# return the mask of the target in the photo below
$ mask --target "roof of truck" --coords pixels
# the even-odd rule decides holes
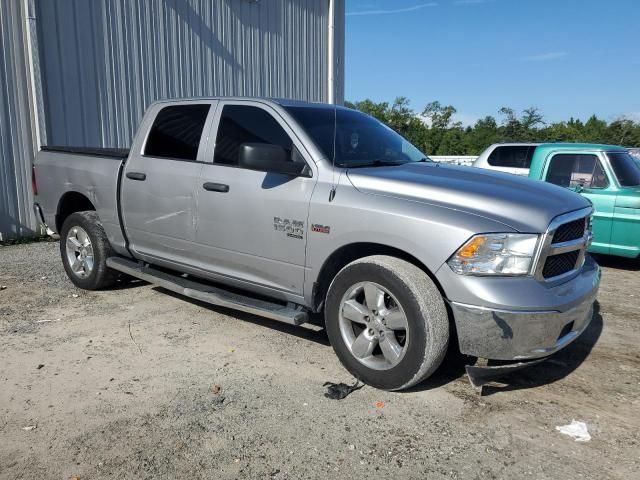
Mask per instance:
[[[282,106],[299,106],[303,107],[306,106],[310,107],[327,108],[332,108],[336,107],[341,108],[346,108],[346,107],[339,105],[320,102],[314,102],[282,98],[268,98],[265,100],[270,100]]]
[[[546,143],[538,145],[536,150],[536,154],[539,150],[559,150],[563,149],[586,150],[609,151],[613,151],[617,150],[624,151],[628,150],[623,147],[615,145],[603,144],[577,143]]]
[[[344,106],[320,102],[315,102],[284,98],[262,97],[253,97],[223,96],[209,97],[195,97],[175,98],[161,99],[154,103],[173,103],[197,101],[226,100],[250,100],[274,103],[284,107],[294,106],[303,107],[330,108],[338,107],[339,108],[348,108]]]

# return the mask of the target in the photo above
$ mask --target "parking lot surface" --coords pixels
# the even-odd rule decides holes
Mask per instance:
[[[97,478],[383,478],[431,479],[448,478],[625,479],[640,478],[640,263],[599,258],[603,266],[603,279],[596,312],[588,330],[572,345],[545,362],[505,378],[478,396],[464,375],[464,359],[451,350],[443,366],[430,380],[409,392],[389,393],[366,386],[340,401],[325,398],[323,382],[353,382],[338,362],[321,328],[291,326],[191,301],[141,282],[123,282],[109,291],[91,292],[76,289],[65,277],[55,241],[0,247],[0,479]],[[579,443],[555,429],[574,420],[585,421],[592,439]]]

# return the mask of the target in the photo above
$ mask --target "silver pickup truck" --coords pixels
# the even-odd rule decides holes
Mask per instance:
[[[457,342],[460,352],[481,358],[512,361],[518,367],[553,354],[574,340],[589,324],[600,278],[600,268],[585,252],[590,240],[591,205],[583,197],[550,184],[478,169],[436,164],[390,128],[363,113],[331,105],[282,100],[235,98],[202,98],[157,102],[148,109],[130,150],[45,147],[36,155],[35,174],[38,190],[36,210],[48,226],[59,233],[62,261],[71,281],[80,288],[99,289],[113,284],[121,272],[199,300],[299,325],[322,312],[328,337],[341,362],[354,376],[375,387],[394,391],[411,387],[432,374],[440,365],[450,342]]]

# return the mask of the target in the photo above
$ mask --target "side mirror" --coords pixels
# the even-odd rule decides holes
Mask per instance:
[[[306,164],[289,161],[287,158],[287,153],[285,149],[278,145],[267,144],[263,143],[244,143],[240,146],[239,153],[239,166],[244,168],[253,170],[297,176],[303,175],[306,170]]]

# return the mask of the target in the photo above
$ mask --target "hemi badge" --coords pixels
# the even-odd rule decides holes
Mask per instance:
[[[330,226],[328,226],[317,224],[312,224],[310,229],[314,232],[329,234],[330,232]]]

